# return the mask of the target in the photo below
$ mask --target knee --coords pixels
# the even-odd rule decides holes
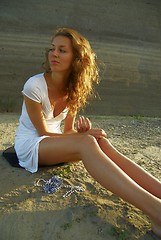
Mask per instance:
[[[84,145],[88,147],[89,146],[94,146],[98,144],[96,138],[91,135],[84,135],[82,139],[83,146]]]

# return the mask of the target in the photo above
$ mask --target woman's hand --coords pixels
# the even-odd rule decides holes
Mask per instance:
[[[76,122],[76,128],[77,132],[82,133],[87,132],[90,128],[91,130],[91,125],[92,127],[90,120],[87,118],[85,118],[83,116],[79,117],[79,118]]]
[[[106,137],[106,134],[104,130],[100,128],[92,128],[92,125],[89,119],[88,118],[80,117],[79,118],[76,123],[76,129],[78,133],[86,133],[93,136],[98,140],[100,138]]]
[[[104,130],[100,128],[93,128],[89,129],[86,133],[90,135],[91,135],[97,139],[97,140],[101,138],[106,137],[106,134]]]

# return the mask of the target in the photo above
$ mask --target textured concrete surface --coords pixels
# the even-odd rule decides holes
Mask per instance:
[[[15,0],[0,0],[0,111],[4,110],[11,111],[20,110],[21,100],[21,90],[24,83],[28,77],[42,71],[41,64],[44,58],[44,50],[48,45],[51,36],[54,29],[59,26],[68,26],[76,29],[86,36],[90,41],[100,60],[105,63],[105,69],[103,73],[101,84],[97,89],[99,93],[101,100],[95,101],[86,108],[86,113],[91,114],[114,115],[161,116],[161,0],[91,0],[87,1],[83,0],[79,1],[75,0],[48,0],[44,1],[40,0],[33,1]]]

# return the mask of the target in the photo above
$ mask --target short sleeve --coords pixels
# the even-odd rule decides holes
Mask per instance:
[[[42,102],[41,96],[41,92],[40,85],[36,78],[32,77],[33,78],[28,79],[23,88],[22,93],[22,94],[26,96],[32,100],[37,102],[40,103]]]

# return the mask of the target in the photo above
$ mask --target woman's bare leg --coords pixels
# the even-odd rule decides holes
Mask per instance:
[[[128,175],[136,182],[142,187],[146,190],[151,193],[155,196],[161,199],[161,182],[146,171],[134,162],[122,154],[112,145],[108,139],[104,138],[103,138],[98,141],[100,147],[105,154],[115,163]]]
[[[39,164],[42,165],[51,165],[63,162],[67,162],[80,161],[81,159],[79,143],[81,141],[82,135],[73,137],[70,133],[69,136],[70,137],[58,137],[60,136],[53,137],[49,137],[42,140],[39,144]]]
[[[96,141],[92,136],[84,136],[80,134],[80,137],[76,137],[70,136],[66,138],[53,137],[44,139],[40,142],[39,151],[39,159],[40,163],[52,164],[58,162],[78,160],[82,159],[83,162],[88,172],[104,187],[123,199],[128,202],[132,204],[147,214],[151,219],[154,225],[153,229],[155,233],[161,236],[161,200],[150,193],[144,189],[135,182],[103,152]]]

